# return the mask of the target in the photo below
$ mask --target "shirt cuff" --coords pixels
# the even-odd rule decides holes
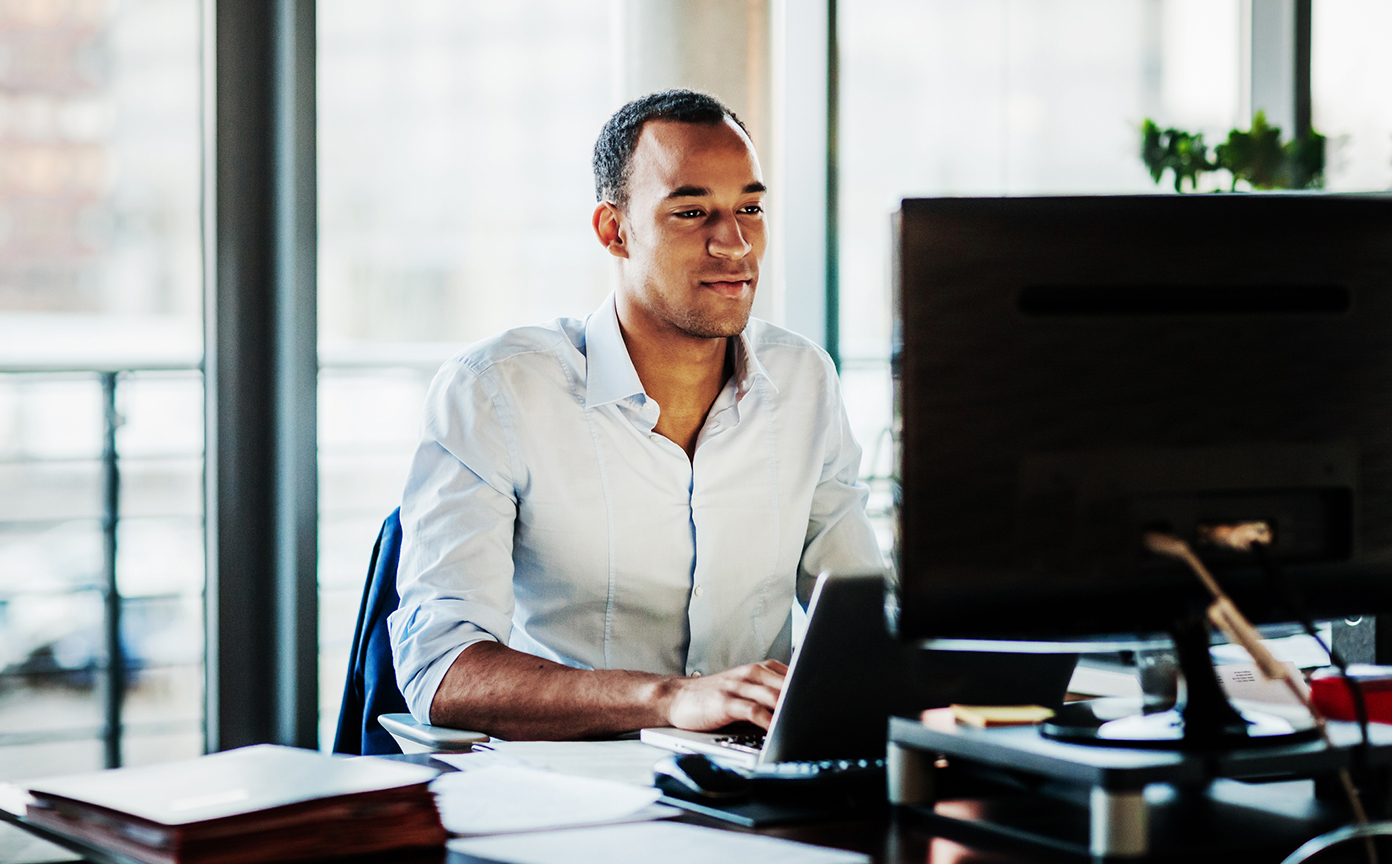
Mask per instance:
[[[463,622],[456,633],[463,639],[458,646],[447,651],[401,686],[402,691],[410,711],[416,722],[431,725],[430,714],[435,695],[447,672],[463,650],[476,643],[498,641],[492,634],[468,622]]]

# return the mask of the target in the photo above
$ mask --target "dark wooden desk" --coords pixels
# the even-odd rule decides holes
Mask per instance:
[[[743,828],[718,819],[688,812],[678,817],[675,821],[719,829],[781,838],[816,845],[851,850],[869,855],[875,864],[1000,864],[1004,862],[1053,862],[1061,859],[1042,852],[1037,856],[1020,850],[987,849],[979,846],[972,848],[935,835],[921,820],[908,813],[897,813],[888,806],[878,813],[841,821],[812,824]],[[451,771],[455,769],[426,755],[394,757]],[[449,853],[448,864],[488,864],[480,859],[457,853]]]
[[[948,829],[949,837],[942,834],[943,829],[910,810],[896,810],[886,806],[882,810],[846,820],[748,829],[698,814],[685,813],[677,820],[690,824],[774,837],[865,853],[877,864],[1001,864],[1005,862],[1076,862],[1088,859],[1064,855],[1042,848],[1009,844],[991,838],[970,836]],[[444,850],[432,850],[424,853],[396,854],[350,859],[358,864],[482,864],[480,859]],[[130,859],[58,837],[0,809],[0,819],[81,853],[86,859],[101,864],[134,864]],[[435,765],[447,770],[455,770],[426,756],[396,758]],[[1194,864],[1205,859],[1202,855],[1185,855],[1184,864]]]
[[[876,864],[1000,864],[1004,862],[1053,862],[1061,859],[1043,852],[1036,854],[1020,850],[972,848],[933,834],[931,830],[909,815],[892,813],[887,807],[885,812],[874,817],[845,822],[811,825],[778,826],[756,829],[741,829],[716,820],[690,814],[680,819],[685,822],[777,837],[800,842],[855,851],[869,855]]]
[[[1048,858],[1023,858],[1018,855],[969,849],[898,821],[887,812],[874,818],[811,826],[786,826],[758,829],[742,829],[723,822],[694,814],[684,814],[678,821],[727,830],[748,832],[866,853],[877,864],[995,864],[1030,860],[1047,861],[1057,860]],[[376,856],[371,858],[351,859],[358,864],[484,864],[480,860],[462,854],[438,850],[433,852]],[[129,859],[76,846],[0,811],[0,818],[76,851],[84,858],[97,864],[133,864]]]

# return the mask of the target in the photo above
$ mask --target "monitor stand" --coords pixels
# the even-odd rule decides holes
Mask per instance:
[[[1203,610],[1197,609],[1171,626],[1179,667],[1187,687],[1182,707],[1152,714],[1134,714],[1119,717],[1105,710],[1114,706],[1104,701],[1068,703],[1040,729],[1044,737],[1077,743],[1170,749],[1219,749],[1287,744],[1319,735],[1313,719],[1304,724],[1270,714],[1236,709],[1228,700],[1215,673],[1209,651],[1209,632]]]

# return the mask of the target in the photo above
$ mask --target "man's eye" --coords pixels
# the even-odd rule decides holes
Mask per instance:
[[[757,215],[763,213],[763,207],[759,204],[750,204],[740,209],[742,213]]]
[[[688,219],[695,218],[699,218],[704,215],[702,210],[697,209],[690,209],[688,210],[678,211],[675,215],[680,218]]]

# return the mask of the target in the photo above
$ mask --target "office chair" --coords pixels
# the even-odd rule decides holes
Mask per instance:
[[[488,740],[487,735],[417,723],[409,713],[395,677],[387,619],[399,604],[396,581],[402,538],[398,508],[385,519],[373,550],[356,625],[333,751],[356,755],[380,755],[418,752],[460,752],[469,750],[472,744]]]

